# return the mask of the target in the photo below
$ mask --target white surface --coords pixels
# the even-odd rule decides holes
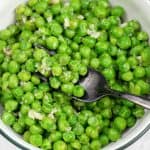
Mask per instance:
[[[150,131],[148,132],[142,137],[137,141],[129,147],[125,149],[128,150],[149,150],[150,148]],[[3,137],[0,135],[0,142],[1,150],[21,150],[9,142]]]

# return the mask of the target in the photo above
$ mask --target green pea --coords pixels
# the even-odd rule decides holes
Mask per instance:
[[[24,94],[22,98],[23,102],[26,104],[31,104],[34,100],[34,95],[30,92],[28,92]]]
[[[125,36],[121,37],[119,40],[118,38],[118,43],[117,43],[120,48],[123,49],[129,49],[131,46],[131,40],[128,36]]]
[[[86,128],[86,132],[87,136],[93,139],[99,138],[98,137],[99,135],[99,131],[93,127],[89,126]]]
[[[67,144],[63,141],[59,140],[55,142],[53,146],[53,149],[56,150],[67,150]]]
[[[111,13],[112,16],[117,16],[122,17],[123,16],[125,12],[123,8],[124,7],[118,6],[116,6],[112,8]]]
[[[111,127],[108,131],[108,136],[110,140],[110,141],[114,142],[118,140],[120,138],[120,134],[116,129],[112,128]]]
[[[84,88],[78,85],[76,85],[75,87],[74,85],[73,91],[73,95],[77,97],[81,97],[84,96]]]
[[[73,129],[74,133],[77,135],[82,135],[84,132],[84,127],[79,123],[75,124],[75,125]]]
[[[46,43],[49,49],[54,50],[58,47],[58,39],[56,37],[52,36],[46,39]]]
[[[120,108],[119,115],[120,116],[124,118],[128,118],[131,114],[131,111],[128,107],[124,106],[123,106]]]
[[[134,71],[134,76],[137,78],[141,78],[145,76],[145,69],[143,67],[137,66]]]
[[[81,144],[88,144],[90,139],[89,140],[88,134],[87,136],[84,132],[83,134],[79,136],[79,140]]]
[[[34,145],[37,146],[41,146],[43,141],[42,136],[39,134],[32,134],[29,139],[29,142]]]
[[[81,48],[80,46],[80,52],[81,56],[85,58],[89,58],[90,57],[91,49],[90,48],[86,46],[82,46]]]
[[[124,131],[127,125],[127,123],[125,119],[121,117],[116,117],[114,121],[114,126],[118,129],[122,131],[123,129]]]
[[[6,29],[2,30],[0,32],[0,40],[8,40],[10,38],[11,34],[10,30]]]
[[[109,43],[105,41],[98,41],[100,42],[96,43],[96,49],[97,53],[101,54],[102,53],[107,51],[109,47]]]
[[[139,107],[139,109],[137,106],[137,108],[133,110],[133,115],[137,118],[141,118],[144,114],[144,109]]]
[[[52,77],[49,79],[50,85],[51,87],[55,89],[58,89],[60,86],[60,80],[59,82],[58,78],[54,77]]]
[[[8,80],[9,87],[12,88],[16,88],[18,86],[19,82],[17,77],[18,76],[14,74],[10,76]]]
[[[91,149],[94,150],[99,150],[101,148],[101,144],[99,140],[92,140],[92,141],[90,145]]]
[[[63,31],[63,30],[60,24],[56,22],[51,22],[50,25],[50,30],[52,34],[52,35],[57,36],[59,36]]]
[[[110,67],[111,64],[112,66],[112,59],[110,55],[106,53],[104,53],[100,56],[99,61],[100,61],[100,65],[102,65],[104,67]]]
[[[18,103],[14,100],[9,100],[5,103],[5,107],[4,105],[6,111],[11,112],[17,109],[18,105]]]
[[[13,127],[14,131],[20,134],[22,134],[24,129],[23,129],[17,122],[13,124]]]
[[[130,71],[123,73],[122,76],[121,76],[124,81],[131,81],[133,78],[133,73]]]
[[[13,114],[10,112],[4,112],[2,115],[2,119],[5,124],[8,125],[13,125],[15,123],[15,119],[16,119],[14,115],[15,114]]]
[[[56,129],[56,125],[54,119],[46,117],[40,122],[42,123],[40,123],[42,128],[50,132],[57,130]]]
[[[74,141],[75,139],[75,135],[73,131],[69,131],[64,133],[63,134],[63,138],[65,142],[70,143]]]
[[[100,135],[99,139],[102,146],[104,146],[108,144],[109,142],[108,136],[104,134],[103,134],[101,135]]]
[[[29,81],[31,77],[31,76],[30,72],[23,70],[20,72],[19,72],[18,76],[21,81]]]
[[[62,136],[62,133],[58,131],[54,131],[56,132],[51,133],[49,138],[51,138],[49,139],[53,142],[57,142],[55,141],[61,140]]]

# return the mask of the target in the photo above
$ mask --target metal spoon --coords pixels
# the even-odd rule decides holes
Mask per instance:
[[[84,96],[81,98],[73,97],[73,99],[78,100],[85,102],[93,102],[99,100],[104,97],[111,95],[109,96],[120,97],[126,99],[139,105],[144,107],[145,108],[150,109],[150,98],[149,98],[138,96],[131,94],[123,92],[116,91],[109,88],[105,79],[103,75],[96,71],[91,69],[89,69],[89,71],[87,75],[79,81],[79,84],[84,87],[85,91],[86,91]]]

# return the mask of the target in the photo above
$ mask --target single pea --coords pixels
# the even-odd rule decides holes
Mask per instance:
[[[60,76],[62,73],[62,67],[60,65],[57,64],[53,65],[52,70],[53,77],[54,76]]]
[[[22,115],[29,113],[27,112],[31,109],[30,108],[27,104],[25,104],[21,106],[20,110],[21,114],[24,114]]]
[[[54,77],[51,77],[49,80],[50,86],[55,89],[58,89],[60,86],[60,80],[59,82],[58,78]]]
[[[61,132],[65,132],[68,131],[69,128],[70,130],[70,126],[67,120],[65,119],[61,119],[61,117],[58,121],[58,128]]]
[[[100,61],[100,65],[101,65],[106,68],[109,67],[110,67],[111,63],[112,65],[112,60],[111,56],[107,53],[104,53],[100,56],[99,61]]]
[[[99,125],[99,121],[97,117],[93,116],[92,116],[88,118],[88,122],[87,120],[89,126],[98,127]]]
[[[87,66],[82,64],[80,64],[79,67],[79,75],[84,76],[87,74],[88,70]]]
[[[121,117],[116,117],[114,120],[114,126],[118,129],[122,131],[126,129],[127,123],[125,119]]]
[[[135,72],[133,72],[135,77],[137,78],[141,78],[145,76],[145,71],[144,67],[137,66],[134,71]]]
[[[42,143],[42,147],[41,145],[42,149],[51,149],[52,148],[52,144],[51,143],[48,139],[44,139]]]
[[[131,81],[133,78],[133,73],[130,71],[126,72],[121,75],[122,80],[127,81]]]
[[[28,92],[24,94],[22,98],[22,101],[26,104],[31,104],[34,100],[34,95],[30,92]]]
[[[41,103],[39,101],[35,101],[30,105],[32,105],[32,109],[38,112],[42,111],[41,110]]]
[[[127,36],[122,36],[121,38],[120,36],[120,40],[119,38],[117,44],[119,47],[119,48],[124,49],[129,49],[131,46],[131,39]]]
[[[105,18],[103,19],[102,19],[100,23],[100,27],[105,30],[108,30],[110,28],[111,24],[112,23],[108,20],[110,19]]]
[[[34,8],[36,12],[40,14],[43,13],[44,13],[48,6],[46,2],[44,1],[39,1],[41,2],[36,2],[33,8]]]
[[[82,39],[82,41],[83,45],[85,45],[91,48],[93,48],[95,46],[96,40],[93,38],[88,36]]]
[[[123,105],[120,109],[119,114],[120,117],[127,118],[131,115],[131,111],[128,107],[124,106]]]
[[[93,128],[95,127],[88,126],[85,131],[86,131],[87,136],[93,139],[94,139],[98,138],[99,134],[99,133],[98,129]]]
[[[48,131],[49,132],[55,131],[56,129],[56,127],[55,120],[51,118],[46,117],[42,119],[40,123],[42,128]]]
[[[106,79],[109,80],[113,80],[115,77],[116,76],[115,71],[113,68],[105,68],[102,72]]]
[[[50,23],[50,30],[52,35],[57,37],[57,36],[61,35],[61,34],[63,31],[62,26],[58,23],[55,21],[54,21]]]
[[[62,133],[59,131],[54,131],[56,132],[51,133],[49,139],[51,140],[49,141],[55,142],[59,140],[61,140],[62,136]]]
[[[134,126],[136,122],[136,121],[135,117],[131,116],[128,118],[127,119],[127,126],[130,127]]]
[[[108,144],[109,142],[108,136],[104,134],[103,134],[101,135],[100,135],[99,139],[102,146],[104,146]]]
[[[34,84],[33,83],[29,81],[30,82],[25,82],[21,85],[24,92],[32,92],[34,88]]]
[[[82,135],[84,132],[84,128],[80,123],[76,123],[73,129],[73,130],[76,136],[77,135]]]
[[[147,38],[149,38],[147,33],[143,31],[139,32],[138,31],[137,38],[139,41],[144,41],[149,39]]]
[[[9,100],[5,103],[5,107],[4,105],[6,111],[11,112],[17,109],[18,105],[18,102],[14,100]]]
[[[24,129],[22,128],[24,127],[20,126],[17,122],[13,124],[13,127],[14,131],[20,134],[22,134]]]
[[[74,141],[75,139],[75,135],[73,131],[69,131],[64,133],[63,134],[63,138],[65,142],[70,143]]]
[[[78,150],[81,149],[81,145],[79,141],[80,140],[73,140],[75,141],[71,142],[71,147]]]
[[[73,95],[77,97],[81,97],[84,96],[84,88],[82,86],[78,85],[76,85],[75,87],[74,85],[73,91]]]
[[[37,147],[42,145],[43,140],[42,135],[38,134],[32,134],[29,139],[29,141],[32,145],[37,146]]]
[[[34,72],[35,70],[35,63],[34,59],[28,59],[26,62],[25,67],[26,65],[26,70],[30,72]]]
[[[18,75],[13,74],[9,77],[8,82],[8,84],[10,88],[16,88],[18,86],[19,82],[17,76]]]
[[[112,8],[111,11],[111,15],[113,16],[117,16],[122,17],[123,16],[125,12],[123,7],[119,6],[116,6]]]
[[[19,72],[18,76],[21,81],[29,81],[31,77],[31,76],[30,72],[23,70],[20,72]]]
[[[145,94],[149,93],[150,89],[150,87],[149,83],[145,82],[147,81],[142,80],[138,80],[137,82],[137,86],[139,86],[141,90],[141,94]]]
[[[109,43],[105,41],[98,41],[100,42],[96,43],[96,52],[100,54],[107,51],[109,47]]]
[[[9,125],[13,125],[15,123],[15,119],[16,119],[13,113],[9,112],[4,112],[2,115],[2,119],[5,124],[11,126]]]
[[[55,3],[55,5],[51,5],[51,10],[52,14],[56,15],[59,14],[60,10],[61,10],[61,6],[60,3],[56,2],[58,3]]]
[[[120,138],[120,134],[116,129],[112,128],[111,127],[108,131],[108,136],[110,140],[110,141],[114,142],[118,140]]]
[[[114,37],[118,38],[122,37],[124,33],[123,28],[119,27],[114,27],[111,29],[111,33]]]
[[[90,139],[89,138],[84,132],[83,135],[82,133],[79,137],[79,140],[81,144],[88,144]]]
[[[138,109],[138,107],[133,110],[133,115],[137,118],[141,118],[144,114],[144,109],[139,107]]]
[[[10,38],[11,34],[10,30],[6,29],[2,30],[0,32],[0,40],[8,40]]]
[[[130,69],[130,64],[127,62],[124,63],[119,65],[119,68],[120,72],[128,72]]]
[[[13,61],[10,61],[8,65],[8,69],[10,73],[15,73],[19,72],[20,66],[17,62],[12,60]]]
[[[30,130],[29,128],[30,133],[35,134],[41,134],[43,131],[41,127],[37,125],[34,125],[30,126]]]
[[[80,52],[81,56],[85,58],[89,58],[91,53],[91,49],[89,47],[85,46],[81,46],[80,48]]]
[[[27,132],[24,132],[23,137],[24,140],[28,142],[29,142],[30,136],[31,135],[29,131],[25,131]]]
[[[149,66],[150,64],[149,58],[150,56],[150,48],[145,48],[145,49],[141,51],[141,57],[143,66]]]
[[[53,149],[56,150],[67,150],[67,144],[63,141],[60,140],[56,141],[53,145]]]
[[[34,85],[38,85],[40,83],[40,79],[36,76],[32,75],[31,80]]]
[[[92,58],[90,62],[90,66],[95,69],[99,69],[98,68],[100,64],[99,59],[97,58]]]
[[[64,93],[68,94],[72,94],[74,86],[72,83],[66,83],[61,85],[61,89]]]
[[[23,95],[23,93],[24,93],[22,88],[21,87],[17,87],[14,89],[12,89],[12,93],[16,99],[20,99]]]
[[[50,37],[46,39],[46,43],[49,49],[54,50],[58,47],[58,43],[59,43],[57,38],[53,36]]]
[[[92,142],[90,144],[91,150],[99,150],[101,148],[101,144],[99,140],[92,140]]]

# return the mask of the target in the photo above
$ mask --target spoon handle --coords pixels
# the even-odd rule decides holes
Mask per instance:
[[[108,95],[112,95],[116,97],[116,96],[119,97],[126,99],[139,105],[142,106],[147,109],[150,109],[150,98],[146,97],[139,96],[127,93],[123,93],[118,91],[113,90],[109,90],[110,94]]]

